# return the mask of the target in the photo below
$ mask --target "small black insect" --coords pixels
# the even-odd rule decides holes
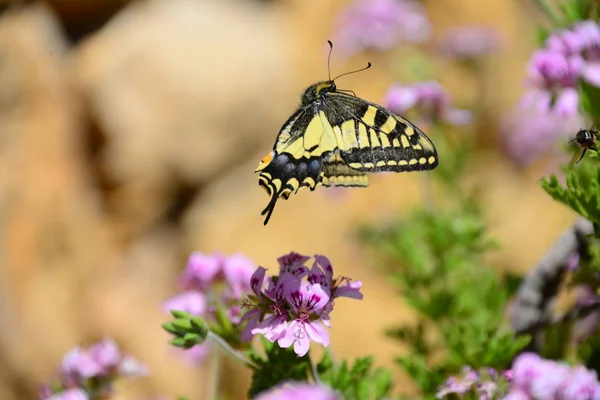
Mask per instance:
[[[578,163],[583,157],[588,149],[597,150],[597,142],[600,138],[599,131],[591,129],[594,127],[592,126],[589,130],[583,129],[579,130],[575,138],[570,141],[571,142],[576,141],[579,146],[570,163],[570,165],[574,165]]]

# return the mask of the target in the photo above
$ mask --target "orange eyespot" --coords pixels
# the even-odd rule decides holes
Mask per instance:
[[[273,151],[269,153],[261,160],[261,163],[263,163],[267,164],[271,162],[273,158],[274,153]]]

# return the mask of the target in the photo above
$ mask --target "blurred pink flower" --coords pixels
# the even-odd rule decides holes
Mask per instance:
[[[454,108],[452,105],[452,99],[449,93],[436,81],[424,81],[405,85],[395,84],[388,90],[383,103],[392,111],[399,114],[403,114],[413,108],[420,116],[424,121],[439,121],[448,123],[454,125],[462,125],[470,123],[472,119],[472,114],[470,111]]]
[[[481,26],[463,26],[450,29],[441,36],[438,41],[438,46],[442,54],[450,58],[463,59],[469,59],[497,52],[502,46],[502,41],[498,32],[492,28]]]
[[[195,290],[188,290],[190,291],[183,292],[167,300],[163,305],[163,309],[167,312],[177,310],[186,312],[193,315],[202,316],[207,310],[207,302],[204,294]]]
[[[95,385],[94,389],[95,393],[110,393],[113,383],[118,377],[133,376],[142,376],[148,373],[146,366],[131,356],[122,354],[116,343],[111,339],[105,339],[85,349],[75,347],[64,355],[58,375],[58,382],[51,385],[44,385],[40,393],[40,399],[87,399],[87,395],[84,389],[88,387],[91,381]],[[50,388],[59,388],[54,394]]]
[[[600,26],[595,21],[581,21],[569,28],[554,32],[546,41],[543,48],[534,52],[527,66],[527,83],[530,88],[547,92],[551,103],[551,111],[567,118],[578,113],[580,101],[577,90],[578,84],[584,81],[593,86],[600,87]]]
[[[342,396],[337,393],[332,389],[326,386],[320,385],[316,385],[303,382],[286,382],[259,394],[254,400],[338,400],[342,400]]]
[[[504,149],[512,161],[519,167],[525,167],[536,161],[540,156],[551,153],[557,149],[557,143],[572,136],[583,125],[583,119],[578,113],[567,117],[550,111],[550,96],[544,91],[532,91],[522,98],[521,104],[512,111],[501,124],[500,131]]]
[[[69,389],[52,395],[41,399],[45,400],[89,400],[90,398],[86,392],[82,389],[77,388],[73,389]]]
[[[338,45],[343,56],[350,56],[366,49],[372,49],[380,51],[389,50],[402,41],[413,42],[421,42],[426,40],[431,36],[432,27],[423,7],[419,2],[412,0],[356,0],[340,12],[337,21],[337,30],[334,36],[334,43]]]
[[[236,325],[242,322],[242,300],[250,293],[255,266],[251,259],[239,253],[228,256],[217,253],[208,255],[200,252],[195,252],[190,255],[186,266],[180,277],[180,284],[184,291],[166,300],[163,305],[163,309],[167,312],[175,310],[186,312],[193,315],[205,318],[209,324],[218,320],[217,312],[223,311],[231,323]],[[209,352],[210,346],[200,345],[183,351],[193,364],[199,364]],[[242,336],[247,337],[248,332]]]

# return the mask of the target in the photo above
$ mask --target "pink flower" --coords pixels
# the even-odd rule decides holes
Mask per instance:
[[[338,400],[342,400],[342,396],[337,393],[332,389],[326,386],[320,385],[315,385],[303,382],[286,382],[259,394],[254,400]]]
[[[429,21],[421,4],[412,0],[357,0],[340,12],[337,23],[337,29],[334,42],[339,45],[341,55],[350,56],[366,49],[373,49],[379,51],[389,50],[402,41],[413,42],[421,42],[429,38],[432,29]]]
[[[294,351],[301,356],[306,354],[312,341],[328,346],[330,338],[324,326],[330,326],[330,313],[333,309],[333,298],[338,297],[363,298],[360,289],[362,282],[353,282],[348,278],[333,279],[333,269],[329,260],[322,255],[315,255],[312,269],[309,271],[305,264],[311,258],[294,253],[277,259],[280,266],[279,275],[269,278],[267,287],[263,289],[266,270],[262,267],[258,268],[251,277],[251,287],[254,295],[249,297],[245,305],[250,309],[240,319],[246,324],[242,333],[243,342],[251,340],[253,334],[262,334],[270,341],[279,343],[280,348],[294,346]]]
[[[105,339],[92,345],[87,351],[89,355],[97,364],[100,368],[100,374],[108,374],[116,368],[121,361],[122,356],[116,343],[111,339]]]
[[[43,400],[89,400],[90,398],[86,392],[82,389],[78,388],[73,388],[75,389],[70,389],[65,391],[54,394],[48,397],[43,398]]]
[[[502,43],[498,32],[492,28],[480,26],[461,26],[449,30],[439,39],[438,44],[442,53],[447,57],[461,59],[469,59],[497,52],[501,47]]]
[[[277,260],[280,267],[280,275],[286,272],[288,272],[297,277],[301,278],[307,275],[309,271],[307,267],[304,264],[311,258],[309,257],[292,252],[288,254],[280,257]]]
[[[551,153],[557,149],[557,143],[573,135],[583,124],[583,119],[578,113],[566,116],[550,111],[550,97],[547,92],[535,90],[529,92],[523,97],[519,106],[515,108],[509,116],[502,122],[500,130],[505,152],[517,166],[524,167],[536,161],[540,156]]]
[[[593,86],[600,87],[600,27],[595,21],[583,21],[576,24],[569,29],[556,31],[546,40],[544,47],[534,52],[527,66],[527,83],[532,88],[545,91],[550,95],[553,105],[552,110],[565,118],[577,114],[579,106],[579,98],[576,88],[581,81],[585,81]]]
[[[292,309],[294,315],[282,337],[278,339],[278,344],[284,348],[294,345],[294,350],[299,356],[303,356],[308,352],[311,340],[321,344],[327,347],[329,344],[329,336],[324,326],[324,322],[321,315],[330,299],[329,295],[322,289],[321,285],[317,284],[313,285],[307,282],[301,282],[288,282],[284,288],[286,298]]]
[[[577,366],[573,370],[568,380],[565,385],[562,395],[562,400],[577,400],[581,399],[592,400],[600,400],[600,385],[597,379],[597,375],[595,371],[591,371],[581,366]]]
[[[502,400],[535,400],[531,397],[525,392],[521,390],[517,389],[512,389],[507,395],[502,398]]]
[[[94,393],[110,393],[114,381],[121,376],[139,376],[147,374],[147,367],[131,356],[123,356],[116,343],[111,339],[105,339],[85,349],[76,347],[64,355],[58,375],[58,382],[51,385],[45,385],[39,396],[44,399],[87,399],[87,394],[83,389],[89,387],[90,380],[94,382]],[[53,394],[49,388],[58,388],[58,392]]]
[[[193,252],[189,258],[186,267],[181,276],[181,284],[184,289],[194,289],[202,291],[207,289],[208,286],[213,283],[213,282],[221,271],[222,257],[218,255],[208,255],[198,252]]]
[[[462,125],[470,123],[472,118],[471,112],[464,110],[452,107],[452,101],[451,97],[439,83],[435,81],[428,81],[404,85],[394,84],[388,91],[385,97],[384,104],[392,111],[399,114],[405,114],[409,109],[414,109],[424,121],[440,121],[455,125]]]
[[[228,291],[228,295],[235,299],[241,299],[246,293],[250,291],[250,280],[255,268],[254,263],[248,258],[240,254],[235,254],[226,258],[225,258],[223,266],[223,273],[229,286]]]
[[[169,312],[175,310],[183,311],[193,315],[200,316],[204,314],[207,310],[207,302],[204,294],[195,290],[191,290],[179,294],[169,299],[164,303],[163,308],[166,312]]]

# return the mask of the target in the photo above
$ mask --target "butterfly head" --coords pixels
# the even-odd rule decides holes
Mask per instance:
[[[323,98],[327,93],[334,92],[337,90],[335,82],[331,81],[324,81],[315,84],[309,87],[305,92],[302,97],[302,106],[306,106],[310,104]]]

